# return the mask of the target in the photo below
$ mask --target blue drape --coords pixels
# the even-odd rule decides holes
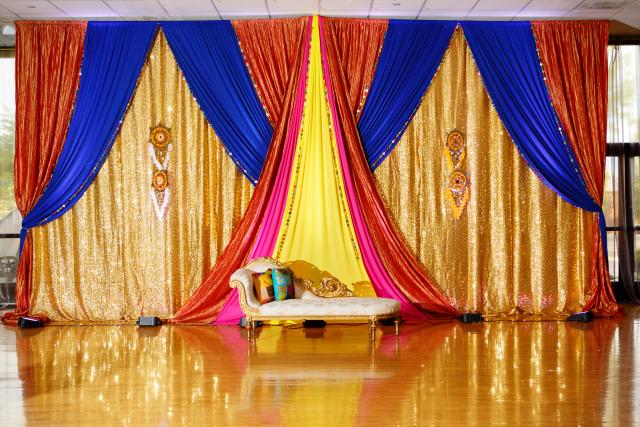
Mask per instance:
[[[361,139],[370,167],[373,171],[390,152],[403,134],[438,68],[456,25],[456,21],[418,21],[390,20],[373,81],[358,126]]]
[[[34,207],[24,218],[22,224],[20,249],[29,228],[49,222],[61,216],[77,202],[94,179],[111,148],[136,85],[137,80],[157,28],[157,22],[89,22],[86,33],[79,86],[75,107],[66,139],[50,181],[43,194]]]
[[[257,182],[269,147],[273,131],[259,100],[243,60],[231,21],[199,21],[197,22],[162,22],[161,26],[187,83],[205,115],[226,148],[229,154],[244,173],[253,183]]]
[[[462,22],[462,28],[488,93],[504,125],[523,157],[544,183],[569,203],[586,210],[599,213],[603,242],[606,246],[605,220],[602,210],[590,196],[575,156],[564,134],[562,127],[553,107],[543,75],[534,37],[530,22]]]

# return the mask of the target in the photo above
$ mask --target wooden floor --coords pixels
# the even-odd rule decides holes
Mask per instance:
[[[626,307],[626,317],[619,319],[599,319],[591,323],[544,322],[526,323],[496,322],[470,326],[454,322],[431,326],[404,325],[397,341],[392,328],[379,330],[375,344],[371,347],[367,326],[330,325],[324,331],[272,326],[261,329],[254,347],[238,327],[189,327],[167,326],[143,330],[132,326],[52,326],[37,330],[21,330],[0,326],[0,426],[37,425],[82,426],[172,426],[221,425],[351,426],[472,425],[582,426],[601,425],[640,426],[640,307]]]

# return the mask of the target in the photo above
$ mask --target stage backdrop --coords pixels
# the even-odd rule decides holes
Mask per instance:
[[[329,249],[330,234],[305,243],[316,220],[340,234],[370,285],[343,278],[357,292],[398,298],[408,319],[451,318],[462,312],[482,312],[487,318],[556,319],[587,308],[601,315],[618,315],[607,270],[601,206],[605,139],[598,122],[605,122],[606,100],[606,23],[497,23],[335,19],[314,17],[263,21],[88,23],[77,103],[63,148],[39,155],[55,165],[48,188],[33,194],[23,222],[24,246],[17,289],[18,309],[5,322],[27,312],[61,322],[132,321],[139,315],[157,315],[178,322],[206,323],[238,320],[237,298],[228,287],[228,276],[252,256],[278,254],[311,264],[322,261],[329,273],[341,278],[352,265],[331,272],[332,257],[342,252],[326,250],[320,256],[304,248],[319,243]],[[26,50],[34,36],[23,29],[45,23],[20,23],[16,48],[35,62],[46,62],[41,53]],[[586,69],[573,92],[558,81],[573,81],[566,71],[578,65]],[[16,151],[40,150],[33,139],[21,137]],[[299,228],[296,252],[287,246],[288,231]],[[562,60],[563,51],[591,53],[571,58],[571,67]],[[23,120],[30,117],[30,110],[17,106]],[[331,188],[331,207],[326,204],[324,189]],[[18,79],[39,78],[28,72],[16,74]]]

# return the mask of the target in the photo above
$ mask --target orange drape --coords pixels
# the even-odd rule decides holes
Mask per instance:
[[[235,270],[245,264],[255,241],[275,183],[286,136],[290,117],[292,112],[303,55],[305,38],[307,30],[307,18],[303,18],[305,24],[294,30],[295,43],[290,47],[294,52],[295,61],[291,64],[281,113],[275,129],[270,148],[259,180],[251,200],[243,217],[234,230],[229,243],[209,274],[190,298],[169,321],[177,323],[212,323],[224,305],[231,291],[228,280]],[[258,28],[264,28],[264,20],[254,20],[245,22],[246,28],[254,27],[250,29],[256,34]],[[248,50],[243,53],[248,61],[253,61]],[[277,105],[277,99],[273,99],[273,105]],[[282,44],[281,49],[286,48]],[[266,64],[270,68],[274,66]]]
[[[608,21],[539,21],[532,24],[551,99],[579,165],[591,197],[601,206],[603,201],[606,152],[606,144],[608,73],[607,64]],[[620,311],[612,291],[606,256],[600,231],[598,221],[594,221],[593,230],[595,243],[592,257],[593,261],[591,287],[588,301],[584,308],[600,315],[611,315]]]
[[[349,80],[353,81],[353,76],[347,79],[345,67],[340,66],[339,51],[339,39],[334,31],[328,31],[326,35],[327,56],[331,81],[338,111],[339,121],[344,137],[349,165],[364,218],[378,254],[390,277],[406,297],[413,303],[424,311],[442,318],[451,318],[459,314],[451,303],[437,287],[421,266],[395,226],[388,213],[376,185],[374,177],[369,167],[359,136],[356,123],[356,118],[349,102],[348,94]],[[357,69],[349,69],[349,72],[364,72],[367,68],[361,67]],[[359,51],[359,55],[366,55],[365,51]]]
[[[299,59],[299,52],[297,48],[300,41],[300,35],[306,26],[307,18],[303,18],[263,20],[237,20],[232,22],[246,64],[262,104],[269,120],[274,127],[278,125],[280,119],[287,90],[292,75],[296,73],[295,66]]]
[[[42,194],[49,181],[66,137],[79,81],[79,75],[83,51],[86,22],[17,21],[16,26],[16,127],[15,132],[14,189],[17,207],[23,217],[31,210]],[[16,280],[16,312],[5,315],[2,320],[6,323],[15,323],[19,314],[26,314],[29,309],[33,247],[31,233],[26,236],[19,263]]]
[[[383,44],[388,25],[388,20],[384,19],[375,20],[365,19],[337,18],[324,18],[324,27],[327,37],[332,39],[332,45],[335,49],[337,63],[345,79],[348,101],[350,108],[357,122],[360,116],[374,76],[377,63]]]

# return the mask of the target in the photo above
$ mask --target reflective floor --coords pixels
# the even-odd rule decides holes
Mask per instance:
[[[560,322],[462,324],[454,322],[431,326],[404,325],[397,341],[392,328],[379,330],[375,344],[370,346],[367,326],[332,325],[321,331],[271,326],[261,329],[254,346],[249,344],[241,329],[234,327],[189,327],[167,326],[143,330],[132,326],[52,326],[37,330],[21,330],[0,326],[0,426],[33,425],[132,425],[155,426],[233,425],[340,426],[485,425],[582,426],[609,424],[627,426],[640,424],[640,307],[626,307],[627,316],[620,319],[600,319],[588,324]]]

